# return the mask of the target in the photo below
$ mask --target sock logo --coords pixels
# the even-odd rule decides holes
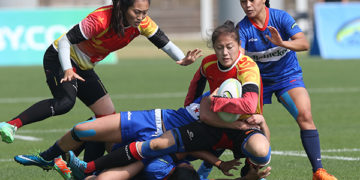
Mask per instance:
[[[125,152],[128,159],[129,160],[131,160],[132,159],[129,153],[128,148],[129,150],[128,145],[126,145],[125,148]]]

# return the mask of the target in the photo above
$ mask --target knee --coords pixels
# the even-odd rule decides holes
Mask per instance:
[[[257,165],[265,165],[269,163],[270,161],[271,153],[271,149],[270,144],[266,137],[263,135],[259,133],[255,133],[257,134],[252,135],[245,144],[243,148],[243,151],[246,156],[250,159],[250,161]]]
[[[71,131],[72,138],[76,141],[82,141],[84,137],[85,138],[88,138],[94,136],[95,136],[96,132],[94,129],[89,129],[85,124],[89,122],[90,121],[87,121],[80,123],[74,126]]]
[[[57,99],[56,98],[55,103],[53,103],[53,108],[55,112],[55,115],[59,115],[64,114],[68,112],[72,109],[75,104],[75,100],[77,99],[73,99],[68,97],[63,97],[65,98]]]
[[[311,110],[302,110],[304,111],[300,111],[298,115],[298,118],[297,118],[299,122],[310,122],[314,121],[312,119],[312,115]]]

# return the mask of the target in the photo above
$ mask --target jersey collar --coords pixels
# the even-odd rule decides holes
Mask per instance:
[[[220,62],[218,60],[217,63],[218,69],[223,72],[226,72],[232,69],[238,62],[241,58],[242,56],[241,50],[239,50],[238,56],[236,60],[231,67],[224,69],[223,70],[220,66]]]
[[[256,26],[254,27],[261,31],[263,31],[267,28],[269,20],[269,8],[265,7],[266,13],[266,19],[263,27],[261,28],[253,21],[249,18],[248,18],[250,22],[251,22],[253,26]]]

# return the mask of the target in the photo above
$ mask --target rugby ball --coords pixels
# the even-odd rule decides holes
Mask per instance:
[[[217,96],[228,98],[240,98],[242,95],[242,88],[241,84],[237,79],[231,78],[226,80],[220,85],[220,86],[217,93]],[[240,114],[235,114],[224,112],[218,112],[217,114],[219,115],[221,119],[227,122],[232,122],[237,120],[240,116]]]

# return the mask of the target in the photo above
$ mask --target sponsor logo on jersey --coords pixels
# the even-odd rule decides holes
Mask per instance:
[[[275,47],[270,49],[269,49],[265,51],[257,52],[248,52],[247,50],[246,54],[251,57],[254,61],[264,62],[277,61],[279,60],[287,54],[290,50],[282,47]]]
[[[256,38],[252,38],[247,41],[249,42],[255,42],[259,40]]]

